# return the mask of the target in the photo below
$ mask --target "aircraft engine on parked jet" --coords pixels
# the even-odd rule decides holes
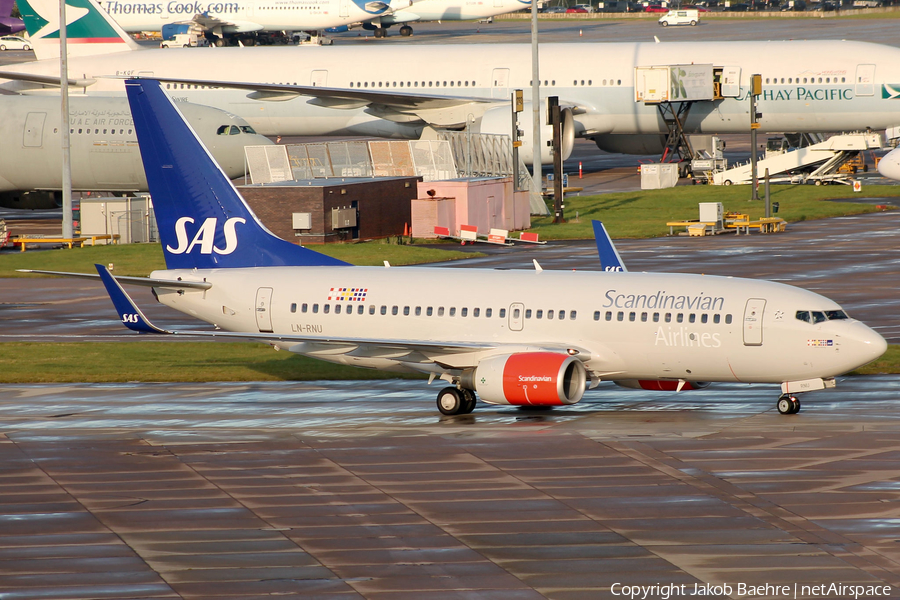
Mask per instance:
[[[483,401],[494,404],[545,406],[567,405],[577,403],[583,396],[586,385],[586,371],[581,361],[566,354],[550,352],[527,352],[489,357],[479,362],[477,367],[464,373],[460,383],[463,387],[477,391]]]
[[[606,152],[637,155],[659,155],[664,151],[665,147],[666,136],[657,134],[638,134],[632,135],[610,134],[592,136],[598,148]]]
[[[481,119],[480,134],[490,134],[511,135],[512,124],[509,106],[501,106],[487,110]],[[522,144],[519,150],[520,156],[525,164],[532,165],[534,156],[533,141],[533,114],[531,103],[525,103],[523,111],[519,113],[518,121],[520,134],[519,138]],[[562,134],[561,139],[562,159],[566,160],[571,154],[574,146],[575,132],[573,114],[571,108],[561,107]],[[547,114],[546,105],[542,105],[541,110],[541,164],[551,164],[553,159],[551,151],[552,133],[552,127],[547,124]]]

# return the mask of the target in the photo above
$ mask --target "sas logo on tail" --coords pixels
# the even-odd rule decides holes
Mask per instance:
[[[900,84],[883,84],[882,89],[882,99],[896,99],[900,98]]]
[[[214,246],[218,219],[213,217],[206,219],[194,235],[190,242],[188,242],[187,224],[192,224],[196,221],[190,217],[182,217],[175,223],[175,232],[178,244],[177,249],[167,245],[166,250],[174,255],[189,254],[196,246],[200,246],[200,253],[208,255],[214,253],[221,255],[229,255],[237,249],[238,242],[236,232],[236,224],[246,224],[245,218],[235,217],[226,220],[223,227],[223,234],[225,238],[225,249]]]

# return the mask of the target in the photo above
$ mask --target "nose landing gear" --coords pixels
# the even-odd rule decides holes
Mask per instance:
[[[777,408],[779,413],[787,415],[788,414],[795,414],[799,412],[801,407],[799,399],[795,396],[784,394],[777,400]]]

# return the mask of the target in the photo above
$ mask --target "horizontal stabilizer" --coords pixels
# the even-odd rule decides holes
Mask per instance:
[[[206,290],[211,288],[212,284],[205,282],[171,280],[151,278],[120,276],[113,276],[116,282],[133,285],[138,285],[146,287],[162,287],[176,289],[189,289]],[[38,270],[20,269],[16,272],[30,273],[66,277],[71,278],[96,279],[100,276],[96,274],[82,273],[62,272]]]

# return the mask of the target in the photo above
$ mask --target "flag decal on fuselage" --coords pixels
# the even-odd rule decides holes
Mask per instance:
[[[336,288],[331,288],[329,294],[328,301],[349,302],[365,302],[368,290],[367,288],[352,288],[338,287]]]

